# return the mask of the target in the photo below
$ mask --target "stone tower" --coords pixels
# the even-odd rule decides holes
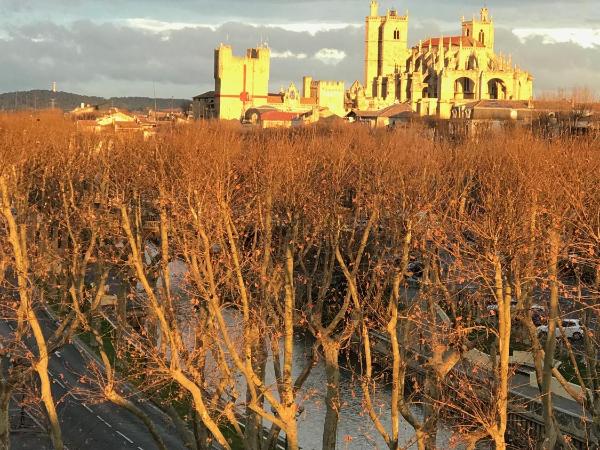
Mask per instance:
[[[480,20],[476,20],[474,16],[472,20],[466,21],[463,17],[462,24],[462,35],[466,37],[470,37],[484,45],[488,49],[493,51],[494,49],[495,33],[493,20],[489,14],[488,7],[481,8],[480,16]]]
[[[381,86],[392,85],[394,76],[404,71],[409,54],[408,43],[408,15],[400,16],[395,9],[388,10],[385,16],[379,16],[377,0],[371,0],[370,9],[370,14],[366,19],[365,60],[365,88],[367,97],[382,97],[384,93]]]
[[[215,109],[216,117],[228,120],[239,120],[248,108],[257,106],[267,103],[269,83],[270,63],[270,50],[266,47],[248,49],[244,58],[234,56],[231,46],[221,44],[215,51],[215,65],[214,69],[215,85]]]

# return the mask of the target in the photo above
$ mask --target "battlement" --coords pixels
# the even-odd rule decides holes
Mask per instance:
[[[397,10],[395,9],[390,9],[389,11],[388,9],[386,16],[384,16],[385,20],[395,21],[408,22],[409,19],[408,14],[404,15],[398,15]]]
[[[246,56],[236,56],[233,54],[233,50],[232,46],[225,44],[220,44],[220,46],[215,49],[215,53],[219,59],[235,61],[242,62],[252,60],[261,60],[270,59],[270,50],[268,47],[264,47],[250,48],[246,50]]]
[[[259,59],[270,58],[270,49],[267,47],[257,47],[259,48],[255,48],[247,49],[246,57],[249,59]]]
[[[323,88],[338,88],[342,87],[342,89],[345,85],[346,84],[342,81],[324,80],[313,80],[310,85],[315,87],[319,86]]]

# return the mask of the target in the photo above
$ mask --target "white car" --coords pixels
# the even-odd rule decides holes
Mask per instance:
[[[580,323],[579,319],[562,319],[562,327],[564,334],[568,339],[577,340],[581,340],[584,335],[584,330]],[[548,332],[548,328],[547,324],[542,326],[538,327],[538,334],[541,338],[547,336]],[[555,332],[556,338],[562,338],[562,333],[560,327],[557,326]]]

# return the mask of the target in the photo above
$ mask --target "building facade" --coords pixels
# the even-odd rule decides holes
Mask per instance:
[[[327,112],[343,117],[345,113],[345,85],[343,81],[331,81],[315,80],[308,76],[303,78],[302,94],[296,87],[294,83],[277,93],[269,93],[270,63],[270,49],[265,47],[247,49],[245,57],[235,57],[230,46],[221,44],[214,52],[214,69],[215,89],[197,96],[193,98],[192,111],[194,118],[202,120],[207,119],[236,120],[255,122],[252,118],[259,111],[274,110],[299,114],[313,111],[315,117],[328,116]]]
[[[270,64],[270,50],[266,47],[248,49],[244,57],[234,57],[231,46],[221,44],[215,51],[214,64],[215,91],[214,96],[214,111],[217,118],[225,120],[240,120],[248,108],[254,107],[267,103],[269,88]]]
[[[318,107],[322,108],[326,108],[332,113],[338,116],[342,117],[346,114],[345,105],[345,83],[342,81],[333,81],[315,80],[309,76],[303,77],[303,99],[312,99],[312,103]]]
[[[438,115],[443,118],[450,118],[453,106],[471,101],[492,99],[503,100],[530,100],[533,95],[533,78],[529,73],[514,65],[510,56],[497,55],[494,48],[495,42],[494,23],[487,8],[483,8],[478,19],[462,20],[460,36],[432,37],[412,47],[408,48],[408,15],[401,16],[394,10],[388,10],[385,16],[379,16],[377,0],[371,0],[370,13],[366,20],[365,63],[365,84],[355,83],[346,95],[347,107],[380,109],[391,104],[409,102],[413,110],[423,115]]]

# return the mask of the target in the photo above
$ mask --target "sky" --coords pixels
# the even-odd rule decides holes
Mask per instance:
[[[58,90],[98,96],[149,96],[189,98],[213,88],[213,50],[221,43],[231,44],[238,55],[261,43],[267,43],[272,51],[270,89],[276,91],[294,81],[299,86],[303,75],[312,75],[315,79],[352,81],[363,78],[364,40],[364,19],[369,11],[369,0],[12,0],[0,0],[0,92],[50,88],[52,81],[57,81]],[[600,0],[488,0],[487,4],[496,25],[496,52],[512,55],[514,62],[534,75],[536,93],[555,92],[560,89],[587,88],[600,94]],[[484,0],[380,0],[380,13],[395,6],[401,14],[408,10],[410,19],[409,40],[413,45],[430,36],[460,34],[460,18],[479,14]]]

